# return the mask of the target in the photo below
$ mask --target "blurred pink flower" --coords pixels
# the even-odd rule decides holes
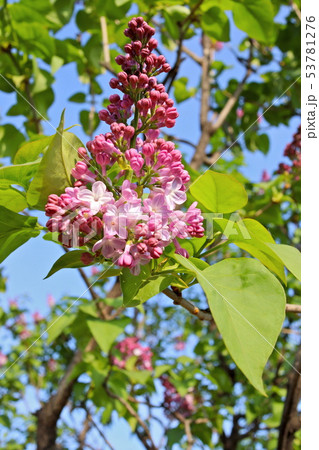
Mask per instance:
[[[137,356],[136,366],[138,369],[145,370],[153,370],[152,363],[152,358],[153,354],[148,346],[144,347],[138,343],[138,337],[128,337],[116,344],[116,348],[121,352],[122,356],[121,361],[119,358],[113,357],[113,364],[121,368],[124,368],[128,359],[133,356]]]
[[[53,358],[49,359],[48,364],[48,370],[52,372],[54,372],[56,370],[57,366],[57,362],[53,359],[51,359]]]
[[[31,336],[31,332],[27,329],[22,330],[19,334],[19,337],[23,340],[24,340],[30,337]]]
[[[236,113],[237,118],[239,118],[239,119],[243,117],[244,115],[244,110],[241,108],[237,108]]]
[[[260,124],[261,123],[263,119],[263,115],[259,114],[261,115],[257,115],[257,123]]]
[[[222,50],[224,46],[224,43],[220,41],[217,41],[215,45],[215,50],[218,51]]]
[[[262,175],[262,182],[266,182],[270,181],[271,177],[267,170],[263,170]]]
[[[47,297],[47,302],[49,307],[51,308],[55,305],[56,301],[55,303],[55,299],[50,293]]]
[[[18,303],[16,299],[10,299],[9,302],[9,306],[11,309],[15,309],[18,308]]]
[[[19,315],[16,319],[16,325],[18,325],[25,326],[27,322],[26,321],[25,315],[23,313]]]
[[[93,276],[97,275],[100,271],[99,270],[96,266],[93,266],[91,269],[91,275]]]
[[[33,313],[32,316],[33,319],[35,323],[39,323],[40,321],[44,320],[44,317],[40,314],[41,313],[37,311]]]
[[[184,341],[183,341],[180,340],[176,342],[175,347],[174,345],[175,350],[180,351],[184,350],[186,345]]]
[[[6,364],[8,360],[7,356],[0,351],[0,367],[2,367]]]

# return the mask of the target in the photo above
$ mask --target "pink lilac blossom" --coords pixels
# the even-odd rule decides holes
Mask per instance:
[[[49,231],[57,231],[59,240],[66,248],[86,246],[86,253],[82,255],[82,262],[87,265],[107,260],[122,267],[128,267],[134,275],[139,274],[141,266],[161,257],[165,248],[172,243],[179,254],[188,257],[187,252],[178,243],[177,238],[203,237],[204,233],[202,213],[195,202],[186,211],[181,208],[186,200],[186,184],[190,181],[190,177],[182,162],[182,155],[172,142],[159,138],[161,127],[174,127],[178,113],[163,84],[157,82],[156,75],[169,72],[170,67],[163,56],[152,53],[157,47],[157,41],[153,37],[155,31],[139,16],[130,21],[124,34],[132,40],[124,47],[126,54],[117,56],[116,61],[123,70],[110,81],[110,88],[119,90],[122,95],[111,94],[109,107],[99,112],[100,119],[110,126],[110,132],[99,135],[87,143],[87,149],[81,146],[78,150],[79,160],[71,172],[74,179],[73,187],[68,187],[61,196],[50,194],[44,211],[49,218],[47,225]]]
[[[286,145],[284,152],[284,156],[286,156],[291,161],[290,165],[286,163],[280,163],[278,168],[275,173],[278,174],[291,174],[296,181],[300,181],[301,169],[301,126],[299,126],[296,133],[293,136],[293,141]]]
[[[136,357],[137,359],[135,364],[136,368],[142,370],[146,370],[153,371],[152,362],[152,358],[153,354],[148,346],[144,347],[139,343],[137,337],[127,337],[118,343],[115,348],[121,353],[121,358],[112,357],[112,363],[120,368],[125,368],[127,360],[132,357]]]
[[[52,372],[56,371],[57,367],[57,363],[54,359],[50,358],[52,359],[49,359],[48,364],[48,369],[51,373]]]
[[[160,377],[163,387],[165,388],[164,395],[164,406],[166,410],[166,415],[171,416],[173,412],[178,412],[186,418],[190,416],[195,410],[194,400],[194,396],[190,393],[186,394],[184,398],[178,393],[174,385],[168,379],[167,375],[163,375]]]
[[[237,108],[236,113],[237,118],[241,119],[244,115],[244,110],[241,108]]]
[[[267,170],[263,170],[262,175],[262,179],[261,177],[262,182],[267,182],[271,180],[271,177]]]
[[[55,303],[55,297],[54,299],[53,295],[49,294],[47,297],[47,301],[48,305],[50,308],[54,307]]]
[[[7,363],[8,359],[6,355],[0,351],[0,367],[2,367]]]
[[[33,319],[36,324],[42,321],[43,319],[44,321],[44,317],[41,314],[41,313],[37,311],[33,313],[32,316]]]

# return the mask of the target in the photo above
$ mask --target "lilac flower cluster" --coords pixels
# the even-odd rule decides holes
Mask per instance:
[[[291,143],[287,144],[284,152],[284,156],[288,157],[292,163],[291,165],[284,163],[279,163],[279,167],[275,173],[280,174],[287,173],[293,175],[295,180],[298,181],[300,180],[301,162],[301,126],[299,126],[297,132],[293,135],[293,139]]]
[[[144,347],[139,343],[137,337],[127,337],[118,343],[115,348],[120,352],[121,356],[120,358],[112,356],[112,363],[117,366],[121,368],[125,368],[127,360],[132,357],[137,357],[135,365],[137,369],[153,371],[152,362],[152,358],[153,354],[148,346]]]
[[[194,396],[190,393],[186,394],[184,398],[178,393],[174,385],[168,379],[167,375],[163,375],[160,377],[163,387],[165,388],[164,395],[164,406],[167,411],[167,415],[170,416],[175,412],[177,412],[186,418],[190,416],[195,410],[194,400]]]
[[[202,237],[204,233],[202,213],[194,202],[186,212],[180,209],[186,200],[186,184],[191,179],[182,162],[182,155],[172,142],[159,138],[161,127],[173,127],[178,116],[174,103],[165,91],[164,85],[157,82],[156,75],[171,70],[164,57],[151,53],[157,46],[157,41],[152,37],[155,32],[142,18],[138,17],[129,22],[124,34],[133,40],[125,46],[126,56],[120,55],[115,59],[122,69],[117,78],[110,79],[110,87],[123,92],[122,98],[117,94],[110,95],[110,105],[99,113],[100,119],[110,125],[110,132],[98,135],[84,147],[78,149],[79,160],[71,173],[74,179],[74,187],[68,187],[60,196],[53,194],[49,196],[45,211],[50,218],[47,223],[48,230],[59,232],[59,239],[65,247],[86,247],[88,251],[83,257],[83,262],[88,264],[106,259],[120,266],[129,268],[133,274],[138,274],[141,266],[161,256],[165,247],[174,242],[177,252],[187,257],[187,253],[179,244],[176,238]]]

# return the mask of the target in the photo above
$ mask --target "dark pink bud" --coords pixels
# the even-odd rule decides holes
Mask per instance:
[[[90,265],[94,260],[94,256],[88,252],[85,252],[84,254],[83,252],[80,258],[83,264],[88,265]]]
[[[118,265],[124,267],[128,267],[132,264],[133,260],[133,258],[129,253],[125,252],[119,257],[119,258],[117,262]]]
[[[125,63],[125,57],[122,55],[118,55],[115,59],[115,60],[118,65],[123,65],[121,64]]]
[[[109,98],[110,102],[114,104],[120,101],[120,96],[117,94],[112,94]]]
[[[84,160],[87,156],[87,152],[85,148],[84,147],[80,147],[79,149],[78,147],[78,155],[80,158],[84,158]]]
[[[138,248],[139,253],[143,254],[147,252],[148,247],[147,246],[144,242],[139,243],[137,246],[137,250]]]
[[[150,156],[154,154],[155,150],[153,145],[149,143],[145,143],[142,148],[142,151],[145,156]]]
[[[138,81],[138,77],[134,75],[133,75],[129,77],[129,82],[130,86],[134,89],[136,89]]]
[[[109,83],[110,87],[113,89],[114,89],[118,88],[119,84],[119,80],[115,78],[112,78]]]

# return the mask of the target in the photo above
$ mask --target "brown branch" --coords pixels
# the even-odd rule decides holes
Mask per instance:
[[[104,62],[106,65],[110,65],[111,60],[110,57],[109,44],[108,39],[107,24],[105,16],[101,16],[100,18],[100,22],[102,37],[103,54],[104,58]]]
[[[197,317],[201,320],[214,321],[212,314],[206,310],[202,310],[197,307],[192,303],[176,293],[171,290],[167,288],[163,292],[166,296],[173,300],[173,304],[179,305]],[[301,305],[286,304],[286,312],[290,312],[301,313]]]
[[[193,20],[195,16],[196,12],[203,2],[203,0],[199,0],[192,8],[189,15],[179,24],[180,29],[177,52],[175,62],[170,72],[166,76],[163,82],[164,85],[169,85],[166,90],[168,94],[169,93],[175,79],[177,75],[181,64],[183,60],[182,56],[183,48],[183,42],[187,31]]]
[[[56,450],[56,445],[55,443],[57,435],[57,422],[63,409],[66,405],[72,393],[73,386],[76,382],[78,377],[72,377],[73,370],[82,360],[83,353],[91,352],[95,348],[96,344],[95,340],[91,339],[83,352],[81,350],[77,350],[74,354],[72,359],[65,371],[65,373],[58,385],[57,392],[49,398],[35,414],[37,418],[37,430],[36,434],[37,450]],[[109,297],[117,298],[119,289],[118,283],[117,281],[109,293]],[[86,277],[84,277],[86,284],[88,281]],[[106,304],[106,308],[110,308]]]
[[[202,84],[201,112],[200,121],[202,133],[195,153],[190,164],[193,169],[198,170],[203,163],[206,157],[206,149],[209,143],[211,137],[215,134],[218,129],[222,127],[229,114],[235,105],[248,79],[252,72],[251,62],[252,60],[252,46],[251,44],[249,59],[245,61],[246,67],[246,72],[242,80],[238,85],[235,91],[228,99],[216,120],[209,120],[207,116],[209,111],[210,89],[210,82],[209,84],[208,99],[207,90],[207,84],[209,81],[209,77],[205,76],[204,68],[205,54],[205,46],[204,35],[203,37],[203,46],[204,52]]]
[[[172,299],[174,304],[182,306],[184,308],[192,314],[199,318],[201,320],[213,321],[213,318],[210,312],[207,312],[200,309],[187,300],[177,294],[171,290],[167,288],[163,292],[165,295]]]
[[[286,304],[286,312],[292,312],[300,314],[301,312],[301,305],[291,304]]]
[[[298,18],[301,23],[301,12],[296,4],[293,0],[291,0],[290,3],[290,5],[294,11]]]
[[[57,430],[56,425],[62,411],[67,403],[72,391],[72,389],[78,377],[71,377],[73,371],[76,365],[80,363],[82,359],[82,351],[77,350],[72,359],[65,372],[65,374],[60,382],[56,394],[52,395],[48,401],[34,414],[37,416],[37,450],[53,450],[56,448],[55,443],[57,435]],[[91,351],[95,346],[95,342],[92,338],[86,347],[85,352]]]
[[[84,450],[85,446],[86,435],[90,429],[90,421],[88,416],[88,414],[83,423],[83,427],[81,431],[78,436],[79,448],[79,450]]]
[[[182,51],[190,57],[197,63],[200,65],[202,65],[203,61],[203,58],[199,56],[191,50],[184,45],[182,45]]]
[[[107,28],[107,24],[105,16],[101,16],[100,18],[100,22],[102,37],[103,59],[104,60],[100,62],[100,65],[106,69],[115,76],[117,76],[117,75],[116,71],[112,68],[111,63],[109,45]]]
[[[148,438],[149,442],[147,448],[151,450],[157,450],[157,448],[154,443],[150,433],[150,431],[147,425],[131,405],[131,404],[121,397],[115,394],[111,391],[109,389],[107,385],[107,379],[106,379],[103,385],[107,394],[112,398],[118,400],[126,409],[137,421],[139,424],[143,429],[146,437]]]
[[[113,446],[110,443],[98,425],[94,420],[90,412],[87,408],[85,404],[83,407],[87,414],[87,418],[89,422],[90,423],[94,426],[97,431],[107,446],[112,450],[114,450]]]
[[[299,349],[294,366],[295,370],[291,370],[288,377],[288,383],[287,394],[280,426],[277,450],[293,450],[294,433],[299,430],[301,425],[300,416],[297,409],[300,400],[301,390],[301,378],[300,374],[301,370],[301,352]]]

